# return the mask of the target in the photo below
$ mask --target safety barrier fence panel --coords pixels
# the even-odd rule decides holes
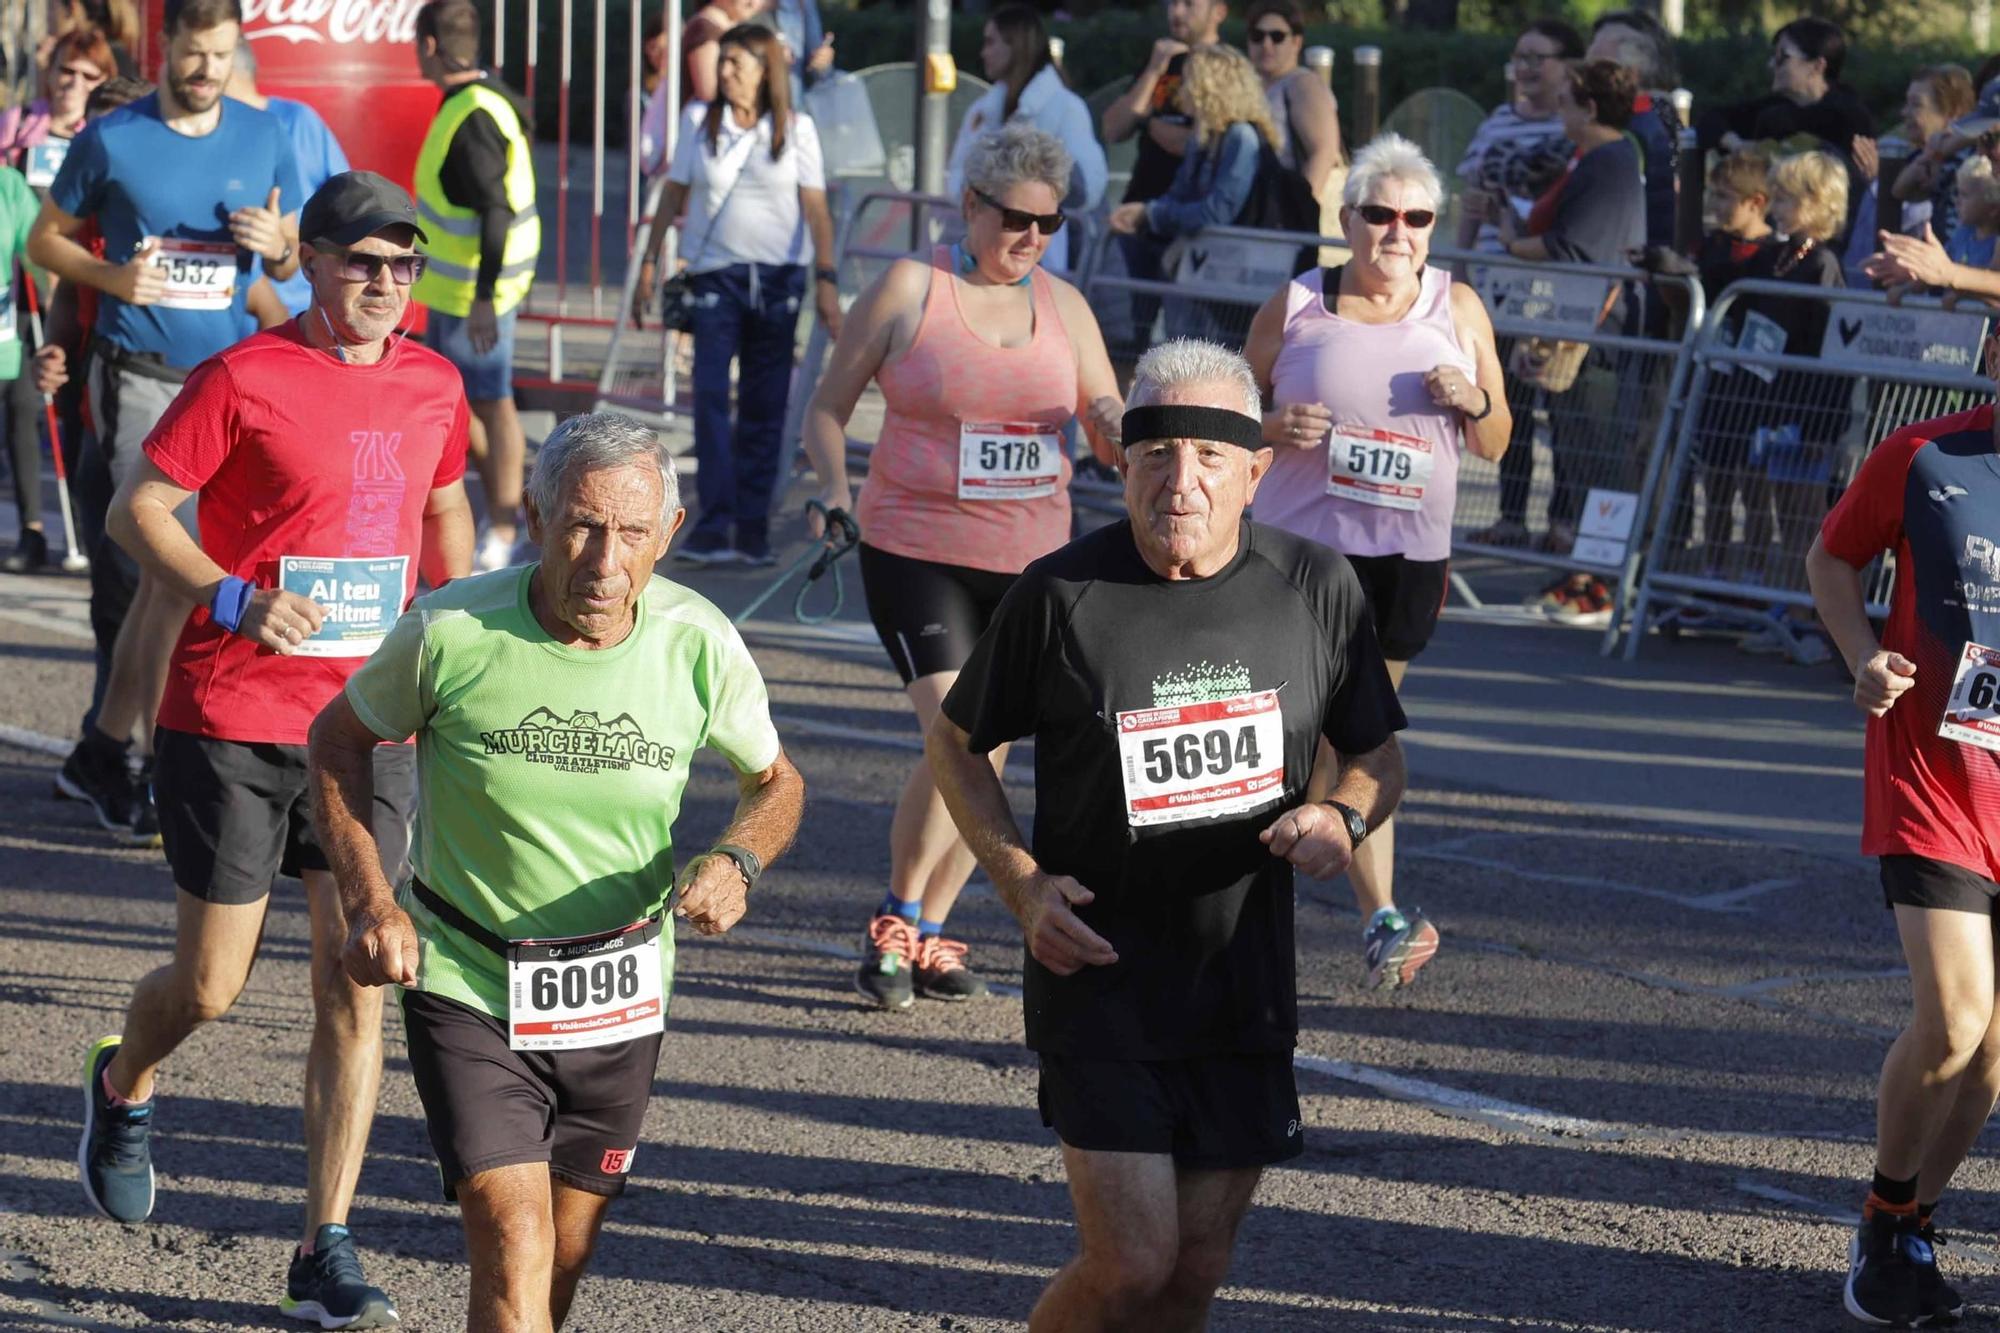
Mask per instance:
[[[1769,650],[1807,660],[1825,650],[1803,631],[1811,601],[1803,562],[1824,517],[1876,443],[1902,427],[1990,402],[1994,384],[1979,374],[1979,354],[1990,316],[1982,309],[1949,310],[1933,299],[1892,304],[1883,294],[1758,281],[1736,283],[1723,293],[1692,346],[1690,387],[1674,443],[1624,646],[1630,660],[1647,631],[1713,627],[1753,631]],[[1871,615],[1886,615],[1894,562],[1885,557],[1865,572],[1864,589]],[[1781,320],[1803,335],[1801,346],[1789,346]]]

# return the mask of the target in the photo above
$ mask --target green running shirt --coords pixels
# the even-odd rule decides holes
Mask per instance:
[[[534,565],[459,580],[414,602],[345,690],[361,721],[385,740],[417,739],[418,798],[411,853],[415,876],[473,920],[505,939],[548,939],[595,933],[629,924],[659,909],[674,879],[673,829],[696,748],[711,746],[742,773],[762,772],[781,754],[763,681],[740,636],[715,605],[687,589],[655,576],[637,606],[637,623],[627,639],[607,650],[584,650],[560,645],[539,625],[528,604]],[[422,941],[418,988],[505,1019],[505,960],[432,916],[405,885],[399,895]],[[671,990],[672,928],[662,933],[663,982]]]

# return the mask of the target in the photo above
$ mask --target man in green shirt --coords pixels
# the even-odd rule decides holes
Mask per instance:
[[[655,1072],[674,955],[669,910],[706,935],[735,925],[762,866],[786,850],[800,821],[804,784],[779,744],[762,679],[733,625],[708,601],[651,573],[684,519],[671,460],[648,427],[609,413],[566,420],[543,444],[526,500],[540,563],[457,581],[417,601],[314,724],[309,751],[319,831],[335,872],[348,925],[345,967],[358,984],[401,986],[411,1063],[446,1192],[460,1203],[472,1266],[468,1327],[501,1327],[507,1314],[545,1310],[561,1326],[611,1198],[623,1190]],[[367,823],[373,747],[416,736],[418,794],[410,882],[396,892],[382,875]],[[740,800],[722,840],[675,872],[673,831],[694,750],[706,744],[738,771]]]

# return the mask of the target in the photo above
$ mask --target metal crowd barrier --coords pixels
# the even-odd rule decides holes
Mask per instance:
[[[1773,648],[1806,660],[1804,622],[1792,612],[1812,607],[1803,561],[1824,516],[1875,444],[1899,428],[1991,401],[1994,384],[1979,373],[1979,350],[1990,317],[1983,311],[1949,311],[1935,299],[1891,304],[1883,294],[1759,281],[1734,283],[1720,298],[1690,349],[1691,382],[1659,502],[1624,648],[1629,661],[1647,632],[1713,627],[1764,632]],[[1737,346],[1730,343],[1730,315],[1747,302],[1779,297],[1824,307],[1826,329],[1819,346],[1782,351],[1783,331],[1753,306]],[[1895,569],[1886,557],[1865,574],[1864,587],[1871,616],[1885,615]]]

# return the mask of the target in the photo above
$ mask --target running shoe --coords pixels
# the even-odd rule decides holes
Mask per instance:
[[[1844,1288],[1844,1306],[1855,1319],[1874,1326],[1913,1327],[1924,1323],[1930,1316],[1925,1307],[1925,1295],[1931,1283],[1943,1284],[1937,1277],[1934,1250],[1922,1236],[1914,1218],[1902,1218],[1880,1213],[1859,1223],[1850,1241],[1848,1274]]]
[[[158,814],[153,793],[154,761],[150,755],[141,760],[133,783],[132,820],[128,837],[133,845],[158,848],[162,843]]]
[[[918,952],[918,939],[915,924],[898,914],[884,914],[873,918],[868,929],[868,949],[856,975],[856,988],[860,994],[882,1008],[900,1010],[910,1008],[914,999],[913,964]]]
[[[691,534],[674,553],[681,562],[701,566],[736,563],[741,557],[725,535],[697,531]]]
[[[1604,582],[1594,577],[1585,577],[1572,582],[1558,605],[1546,611],[1550,618],[1561,624],[1586,627],[1604,627],[1610,624],[1612,609],[1612,600]]]
[[[133,783],[124,752],[112,743],[97,740],[93,734],[80,740],[65,760],[55,779],[55,796],[85,802],[90,806],[99,824],[107,830],[129,837],[132,831],[134,796]]]
[[[915,987],[918,993],[928,998],[947,1001],[963,1001],[985,996],[987,989],[985,983],[964,964],[969,949],[965,943],[940,936],[919,936],[914,965]]]
[[[1940,1324],[1956,1323],[1963,1315],[1965,1302],[1959,1292],[1943,1281],[1934,1262],[1928,1268],[1922,1302],[1929,1322]],[[1918,1235],[1931,1246],[1934,1256],[1937,1248],[1948,1243],[1947,1238],[1930,1223],[1924,1223],[1919,1226]]]
[[[153,1099],[135,1106],[113,1107],[104,1091],[103,1074],[122,1041],[119,1036],[105,1036],[89,1047],[84,1067],[84,1122],[78,1150],[79,1177],[89,1202],[101,1214],[124,1223],[144,1222],[152,1210],[156,1193],[149,1143]]]
[[[385,1291],[367,1283],[347,1226],[325,1223],[316,1231],[314,1252],[309,1255],[295,1251],[287,1276],[287,1293],[280,1303],[281,1312],[298,1319],[316,1321],[322,1329],[367,1329],[397,1326],[400,1322],[399,1314]]]
[[[48,565],[48,543],[45,534],[34,528],[23,528],[13,552],[0,561],[0,571],[16,574],[37,572]]]
[[[491,572],[506,568],[513,563],[514,542],[487,529],[480,535],[473,563],[474,572]]]
[[[1390,909],[1372,922],[1364,937],[1364,962],[1367,968],[1367,987],[1373,990],[1389,990],[1412,984],[1418,972],[1435,956],[1439,943],[1439,933],[1418,908],[1409,915]]]

